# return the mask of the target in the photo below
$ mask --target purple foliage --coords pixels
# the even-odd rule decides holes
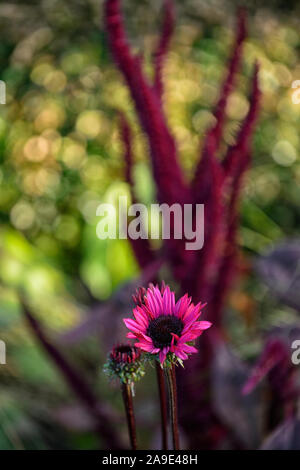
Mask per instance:
[[[274,329],[266,340],[262,353],[242,389],[242,393],[245,395],[251,394],[254,389],[262,382],[266,379],[270,397],[266,414],[266,423],[267,431],[272,431],[283,420],[289,420],[295,416],[297,409],[297,402],[299,394],[299,388],[296,375],[296,367],[292,364],[291,357],[291,347],[292,339],[299,338],[299,329],[288,331],[281,329]]]
[[[100,398],[95,395],[93,390],[83,376],[82,371],[77,370],[75,366],[70,363],[64,355],[48,336],[44,331],[38,320],[34,316],[23,299],[21,298],[21,303],[25,317],[34,335],[41,346],[57,368],[69,387],[82,404],[91,418],[95,423],[95,427],[100,437],[101,443],[105,442],[105,446],[114,449],[118,449],[123,447],[118,435],[115,431],[112,421],[112,417],[108,413],[101,403]]]
[[[299,239],[296,239],[283,242],[278,245],[268,253],[257,260],[256,267],[259,274],[270,290],[271,294],[275,295],[279,300],[285,304],[290,306],[300,312],[300,272],[299,268],[300,264],[300,243]]]
[[[266,440],[263,444],[261,448],[263,450],[300,450],[300,442],[299,438],[300,434],[300,420],[296,418],[291,418],[285,422],[274,431]]]

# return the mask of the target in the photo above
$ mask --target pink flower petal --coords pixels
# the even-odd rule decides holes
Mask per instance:
[[[130,332],[128,333],[127,333],[126,337],[129,338],[134,339],[138,337],[134,334],[135,333]]]
[[[153,317],[157,318],[160,314],[164,313],[162,311],[162,299],[161,294],[158,288],[150,288],[147,290],[147,294],[145,300],[146,304],[151,312]]]
[[[183,334],[178,341],[177,345],[181,345],[187,342],[192,341],[198,337],[202,334],[203,330],[199,330],[195,332],[191,331],[189,331]]]
[[[147,328],[149,323],[146,313],[143,310],[143,309],[138,306],[133,310],[133,314],[137,322],[143,326],[143,327]]]
[[[183,336],[190,339],[185,339],[185,341],[189,341],[192,339],[194,339],[201,335],[205,329],[206,328],[203,328],[202,322],[198,322],[198,321],[194,323],[187,328],[184,328],[182,332],[182,336]]]
[[[188,359],[188,355],[180,350],[178,348],[174,353],[178,358],[184,360]]]
[[[171,292],[169,286],[166,286],[166,287],[163,294],[163,314],[166,315],[172,315],[174,314],[175,302],[175,297],[173,292]]]
[[[139,337],[144,339],[145,341],[152,342],[152,339],[150,337],[143,333],[140,333]]]
[[[193,303],[191,303],[186,310],[182,317],[182,320],[184,323],[185,324],[191,320],[195,321],[199,317],[199,313],[197,309],[195,309],[195,307]]]
[[[183,334],[187,332],[191,329],[193,329],[193,328],[197,322],[197,319],[191,319],[189,322],[185,323],[184,324],[184,329],[183,327],[182,334]]]
[[[177,341],[179,340],[179,336],[173,333],[171,333],[172,337],[172,339],[170,349],[171,352],[174,352],[176,346],[175,345],[175,340]]]
[[[167,348],[162,348],[164,349],[160,351],[159,356],[160,363],[163,364],[166,358],[167,354],[169,350],[168,346]]]
[[[191,300],[192,299],[188,297],[188,294],[185,294],[184,296],[179,299],[175,306],[175,315],[179,318],[183,318],[190,304]]]
[[[156,348],[154,348],[153,343],[149,343],[145,341],[142,341],[135,343],[135,346],[147,352],[152,353],[157,353],[159,350]]]
[[[187,344],[183,344],[185,345],[182,345],[181,350],[185,352],[190,354],[192,353],[196,353],[199,351],[193,346],[191,346]]]
[[[202,330],[205,330],[211,327],[212,325],[212,323],[208,321],[201,321],[197,322],[199,324],[199,328]]]
[[[129,318],[124,318],[123,321],[128,329],[132,330],[134,332],[138,333],[145,332],[146,334],[146,328],[135,321],[134,320]]]

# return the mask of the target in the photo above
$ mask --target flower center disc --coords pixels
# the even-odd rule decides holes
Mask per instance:
[[[132,360],[134,351],[136,350],[131,346],[127,345],[122,345],[115,347],[111,355],[112,359],[118,362],[129,362]]]
[[[155,348],[161,348],[166,347],[171,345],[172,337],[171,332],[179,336],[183,329],[183,323],[179,318],[172,315],[163,315],[155,319],[150,322],[147,332],[147,334],[152,340]]]
[[[132,355],[132,348],[133,347],[125,345],[127,346],[120,346],[116,348],[116,352],[119,353],[123,354],[123,353]]]

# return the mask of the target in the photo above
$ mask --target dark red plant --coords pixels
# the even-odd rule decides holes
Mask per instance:
[[[181,407],[181,424],[189,438],[191,447],[215,448],[226,430],[214,415],[210,400],[210,366],[214,352],[213,343],[222,333],[222,316],[227,295],[234,278],[238,252],[237,235],[239,224],[239,200],[243,177],[250,164],[251,156],[251,143],[260,104],[260,93],[258,81],[258,64],[254,69],[249,100],[249,110],[237,136],[235,145],[229,146],[223,158],[219,156],[224,126],[227,101],[236,84],[236,79],[241,63],[243,42],[246,36],[245,11],[239,11],[236,38],[219,99],[214,110],[215,124],[208,131],[204,139],[203,150],[192,181],[187,183],[180,165],[176,144],[167,123],[162,104],[163,85],[162,68],[174,26],[174,16],[173,1],[165,1],[163,27],[157,49],[154,54],[154,83],[150,83],[143,70],[142,60],[132,53],[124,27],[120,0],[106,0],[105,18],[110,48],[116,63],[128,86],[142,127],[148,139],[154,178],[156,185],[158,203],[174,204],[199,203],[205,204],[205,242],[202,251],[185,251],[185,240],[165,240],[161,253],[152,251],[147,240],[131,240],[134,251],[142,269],[159,256],[164,257],[181,289],[181,295],[187,290],[196,301],[208,302],[206,316],[215,326],[199,346],[200,350],[198,357],[190,360],[187,367],[190,371],[184,373],[185,381],[181,383],[181,373],[179,377],[179,386],[186,404]],[[133,160],[130,127],[122,114],[121,133],[125,148],[126,178],[129,184],[133,185],[132,172]]]
[[[267,427],[266,431],[270,432],[283,421],[294,417],[297,409],[297,402],[299,393],[299,389],[296,378],[296,370],[291,361],[291,354],[289,346],[281,339],[271,337],[266,343],[261,355],[253,369],[251,374],[243,389],[243,394],[249,394],[266,378],[268,383],[269,399],[267,418]]]
[[[249,111],[236,138],[236,144],[228,147],[223,159],[220,154],[225,118],[225,111],[228,98],[235,86],[242,55],[242,47],[246,32],[244,11],[239,12],[236,38],[219,99],[214,110],[215,124],[207,133],[202,146],[203,150],[192,181],[187,182],[180,166],[176,143],[168,126],[162,105],[163,89],[162,70],[174,27],[174,8],[171,0],[165,0],[165,11],[161,35],[154,53],[154,81],[150,83],[143,70],[141,58],[132,54],[125,31],[120,6],[120,0],[107,0],[105,6],[105,19],[110,47],[116,62],[125,79],[132,96],[141,125],[148,139],[154,178],[157,190],[158,203],[205,204],[205,242],[202,250],[186,251],[185,246],[186,240],[165,240],[161,251],[152,250],[148,240],[130,240],[135,254],[143,273],[138,284],[145,285],[156,280],[161,264],[166,263],[178,285],[179,295],[189,292],[195,302],[207,302],[205,316],[214,325],[198,345],[199,352],[187,362],[186,371],[178,373],[180,426],[184,431],[190,448],[217,448],[226,440],[230,448],[239,448],[243,445],[219,416],[213,403],[212,378],[216,353],[224,338],[222,320],[227,295],[233,283],[238,254],[237,235],[239,224],[239,201],[243,178],[251,159],[251,143],[260,103],[260,94],[258,82],[258,65],[254,67]],[[101,334],[101,341],[110,348],[107,342],[112,340],[122,316],[122,308],[128,312],[127,302],[134,284],[121,288],[109,302],[93,307],[82,324],[64,336],[60,346],[54,343],[23,301],[23,311],[34,335],[82,404],[94,420],[96,429],[101,437],[101,443],[112,449],[123,447],[112,418],[82,375],[61,351],[61,345],[69,345],[96,331]],[[125,115],[121,114],[121,137],[124,144],[125,176],[132,190],[133,201],[135,202],[132,171],[134,160],[131,131]],[[287,361],[287,356],[283,354],[268,372],[272,391],[277,401],[294,402],[279,394],[277,386],[281,361]],[[144,292],[138,291],[135,297],[135,303],[140,304]],[[290,388],[292,374],[285,378],[294,399],[294,389]],[[161,381],[159,394],[164,395],[164,385]],[[167,420],[162,406],[162,423]],[[238,390],[241,396],[242,385]]]

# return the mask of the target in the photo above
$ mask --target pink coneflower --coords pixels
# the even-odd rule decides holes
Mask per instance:
[[[128,344],[120,344],[122,345],[118,345],[113,348],[110,354],[110,358],[116,363],[120,364],[121,363],[133,363],[137,360],[140,359],[140,351]]]
[[[144,374],[144,367],[143,360],[141,356],[141,350],[135,347],[130,344],[119,344],[114,346],[109,355],[107,362],[104,366],[104,371],[109,377],[114,378],[118,378],[123,383],[127,383],[131,384],[139,380]]]
[[[162,365],[165,361],[168,353],[172,353],[180,360],[186,360],[189,354],[197,352],[197,348],[187,343],[192,342],[211,326],[211,323],[207,321],[198,321],[202,309],[205,305],[200,302],[196,306],[191,302],[191,298],[186,294],[175,303],[175,295],[168,286],[163,285],[161,289],[157,286],[151,285],[147,290],[142,303],[140,302],[133,311],[135,320],[128,318],[124,319],[124,323],[130,331],[127,336],[128,338],[137,339],[135,346],[151,354],[159,354],[159,360]]]

